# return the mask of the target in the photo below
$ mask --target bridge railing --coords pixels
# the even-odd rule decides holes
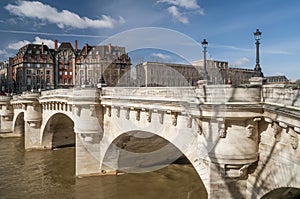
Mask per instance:
[[[0,96],[0,102],[7,102],[11,100],[11,97],[10,96],[6,96],[2,95],[4,96]]]
[[[259,103],[261,100],[261,88],[258,86],[249,85],[245,85],[238,87],[234,87],[231,85],[207,85],[206,83],[199,84],[197,91],[196,89],[197,95],[201,103],[223,104],[230,103]]]
[[[71,89],[57,89],[53,90],[45,91],[41,92],[41,96],[43,97],[44,96],[53,96],[57,95],[64,96],[68,96],[73,94],[73,90]]]
[[[264,102],[267,103],[271,103],[278,104],[282,106],[287,106],[300,107],[300,87],[297,85],[289,85],[280,84],[276,85],[264,85],[263,88],[263,92]]]
[[[160,99],[179,100],[195,98],[196,96],[195,87],[104,87],[106,88],[102,88],[101,95],[102,98],[115,98],[122,99],[120,98],[143,99]]]

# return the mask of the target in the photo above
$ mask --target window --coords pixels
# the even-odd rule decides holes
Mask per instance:
[[[69,75],[72,75],[72,71],[71,72],[70,70]]]
[[[46,67],[49,68],[50,68],[50,64],[46,64]]]
[[[31,75],[31,70],[27,70],[26,74],[27,72],[27,75]]]
[[[50,75],[50,71],[48,69],[46,72],[47,75]]]
[[[64,75],[68,75],[68,72],[66,71],[65,70]]]
[[[64,84],[67,84],[67,79],[65,78],[64,80]]]
[[[69,84],[72,84],[72,79],[70,78],[69,80]]]
[[[62,75],[62,71],[59,71],[59,75],[61,76]]]
[[[27,85],[31,85],[31,78],[29,76],[27,79]]]
[[[38,68],[40,68],[40,64],[39,63],[35,66]]]

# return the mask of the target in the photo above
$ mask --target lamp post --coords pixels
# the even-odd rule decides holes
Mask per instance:
[[[208,51],[206,51],[208,43],[205,38],[202,43],[201,43],[203,48],[204,58],[203,64],[204,68],[204,80],[208,80],[208,74],[206,66],[206,52]]]
[[[259,30],[260,29],[256,29],[256,32],[252,33],[254,34],[255,41],[256,39],[255,45],[256,43],[256,62],[255,69],[254,69],[258,76],[263,76],[261,71],[259,55],[259,46],[260,42],[259,41],[261,37],[261,33],[262,34]]]

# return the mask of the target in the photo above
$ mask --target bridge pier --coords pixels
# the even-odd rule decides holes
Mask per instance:
[[[0,137],[4,137],[11,136],[12,132],[13,110],[13,109],[11,105],[10,104],[11,97],[7,96],[0,96]]]

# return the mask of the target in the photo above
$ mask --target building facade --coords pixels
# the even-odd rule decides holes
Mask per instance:
[[[151,62],[144,62],[136,66],[136,82],[137,86],[166,86],[173,87],[188,86],[192,86],[196,85],[197,81],[203,78],[203,71],[198,69],[192,65],[178,64],[171,63]]]
[[[73,87],[75,84],[75,75],[74,73],[75,69],[77,52],[76,52],[70,42],[64,42],[60,44],[59,48],[56,48],[57,46],[57,41],[55,41],[55,60],[56,60],[55,67],[55,86],[56,88],[69,87]]]
[[[110,45],[112,44],[97,46],[90,46],[86,44],[83,48],[79,53],[76,62],[76,75],[77,73],[76,81],[76,85],[87,85],[94,86],[101,82],[101,80],[105,82],[108,86],[125,85],[130,77],[130,73],[131,61],[129,57],[126,52],[125,47],[115,46]]]
[[[41,44],[29,44],[19,49],[17,55],[13,58],[12,71],[12,77],[15,82],[15,92],[19,93],[25,91],[32,90],[46,89],[50,89],[54,88],[53,80],[54,66],[54,60],[53,55],[47,45]]]
[[[228,62],[224,61],[212,60],[207,60],[206,63],[206,68],[208,75],[208,81],[212,84],[233,84],[231,85],[250,84],[249,79],[252,77],[261,77],[262,73],[263,72],[253,69],[237,68],[233,67],[229,67]],[[193,65],[200,70],[204,70],[204,64],[203,60],[201,60],[193,62]]]
[[[0,63],[0,91],[2,91],[8,93],[12,93],[14,90],[14,82],[12,76],[12,70],[13,58],[9,58],[9,59],[5,61]]]

